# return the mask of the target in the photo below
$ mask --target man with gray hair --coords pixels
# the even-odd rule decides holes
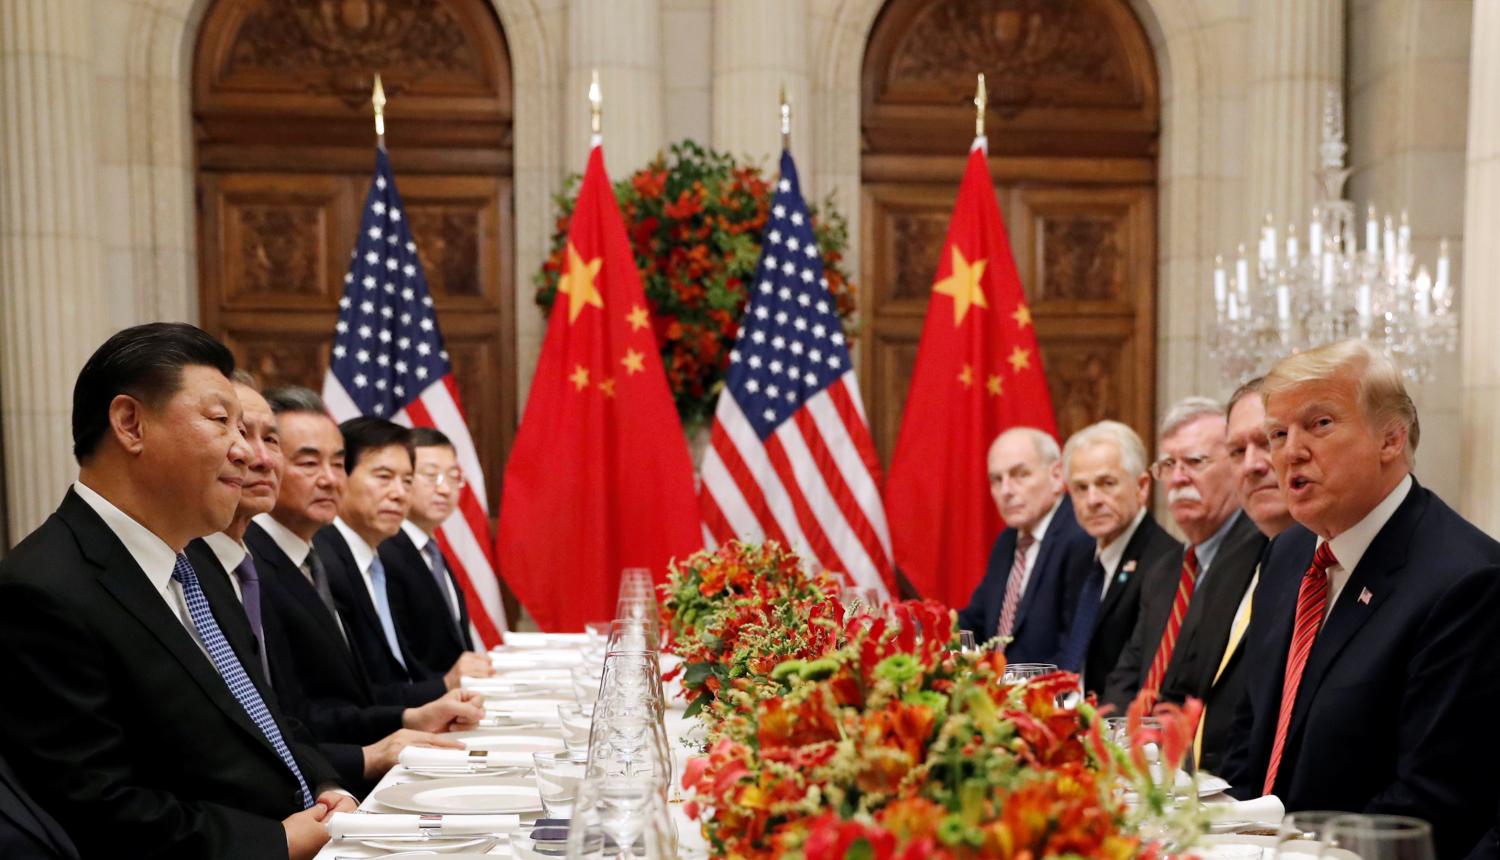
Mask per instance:
[[[1163,559],[1163,570],[1150,578],[1142,594],[1138,624],[1107,684],[1104,701],[1124,710],[1142,689],[1153,705],[1174,662],[1218,662],[1212,657],[1201,659],[1202,652],[1223,653],[1234,613],[1250,581],[1265,539],[1251,520],[1240,512],[1235,473],[1228,456],[1226,417],[1222,403],[1205,397],[1188,397],[1171,406],[1161,425],[1160,458],[1151,466],[1152,476],[1165,485],[1169,511],[1188,541],[1182,551]]]
[[[1084,560],[1081,591],[1059,666],[1081,674],[1084,691],[1099,695],[1136,627],[1144,573],[1161,567],[1157,559],[1180,552],[1180,545],[1157,524],[1146,508],[1151,486],[1145,449],[1135,431],[1119,421],[1104,420],[1080,430],[1067,440],[1063,453],[1065,482],[1080,523],[1093,540],[1091,559]]]
[[[1436,857],[1462,857],[1493,824],[1500,795],[1500,747],[1488,741],[1500,696],[1500,546],[1412,478],[1411,465],[1418,438],[1417,414],[1394,362],[1364,342],[1346,341],[1290,356],[1271,370],[1262,386],[1272,463],[1296,523],[1278,536],[1266,554],[1247,639],[1250,674],[1234,728],[1242,741],[1223,772],[1239,797],[1276,794],[1288,810],[1329,809],[1411,816],[1431,823]]]
[[[1059,447],[1051,435],[1035,428],[1015,427],[1000,434],[991,445],[987,458],[990,491],[1006,527],[994,542],[985,575],[973,593],[969,605],[959,612],[959,627],[973,631],[978,640],[997,638],[1009,662],[1058,662],[1077,592],[1077,583],[1069,577],[1091,550],[1091,541],[1076,523],[1070,502],[1064,497]]]

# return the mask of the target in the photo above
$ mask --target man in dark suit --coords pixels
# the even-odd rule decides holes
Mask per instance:
[[[305,699],[299,716],[324,740],[367,745],[403,728],[431,732],[442,731],[456,720],[473,719],[476,704],[471,693],[456,690],[430,701],[431,690],[417,689],[405,680],[373,685],[355,652],[329,585],[327,572],[310,543],[317,532],[336,517],[344,479],[344,439],[317,394],[303,387],[283,387],[268,392],[266,398],[275,416],[285,466],[271,512],[257,515],[245,530],[244,541],[257,568],[274,630],[267,634],[273,653],[280,648],[292,657],[290,668],[280,675],[293,675]],[[298,655],[320,655],[320,659],[305,659]]]
[[[374,684],[409,683],[414,694],[431,700],[459,687],[462,675],[487,676],[494,673],[486,656],[466,652],[448,670],[431,670],[418,660],[397,628],[391,606],[389,575],[375,548],[398,532],[407,512],[413,472],[409,429],[377,417],[365,416],[345,421],[339,428],[344,440],[346,483],[339,505],[339,516],[315,535],[313,545],[327,571],[334,598],[345,621],[353,649]]]
[[[1493,824],[1500,786],[1492,776],[1500,765],[1500,749],[1487,741],[1500,697],[1500,545],[1455,513],[1409,474],[1419,434],[1416,412],[1393,361],[1363,342],[1347,341],[1284,358],[1267,376],[1263,391],[1273,463],[1296,525],[1277,537],[1266,555],[1250,628],[1248,693],[1235,722],[1246,743],[1232,753],[1224,774],[1240,797],[1277,794],[1289,810],[1326,809],[1409,815],[1431,822],[1438,857],[1463,857]]]
[[[387,572],[391,601],[397,627],[415,658],[433,673],[441,674],[473,648],[468,612],[463,591],[434,535],[438,529],[456,509],[464,481],[453,444],[443,433],[431,428],[413,428],[411,432],[414,460],[414,474],[407,517],[396,534],[380,545],[379,552]]]
[[[1083,563],[1080,593],[1060,663],[1062,668],[1080,673],[1085,691],[1099,695],[1136,625],[1144,573],[1160,566],[1156,562],[1181,547],[1151,518],[1145,507],[1151,488],[1144,446],[1131,428],[1117,421],[1102,421],[1081,430],[1068,439],[1063,451],[1064,477],[1080,526],[1095,540],[1094,556]]]
[[[79,855],[72,841],[52,817],[32,800],[4,759],[0,759],[0,856],[10,860],[78,860]]]
[[[319,653],[296,654],[288,646],[275,611],[267,605],[261,573],[242,541],[253,517],[270,511],[276,503],[284,465],[276,415],[245,373],[236,370],[234,381],[250,453],[241,500],[227,529],[189,544],[188,555],[202,575],[220,571],[239,594],[248,622],[262,651],[252,657],[261,661],[284,711],[312,728],[321,752],[334,766],[346,786],[366,791],[396,763],[401,750],[410,744],[462,748],[462,744],[429,732],[398,727],[381,736],[368,736],[349,742],[350,725],[313,725],[324,721],[322,710],[312,707],[298,680],[298,662],[330,662],[328,657]],[[438,731],[473,727],[482,715],[482,704],[472,704],[463,724],[437,726]],[[372,722],[367,718],[350,723]]]
[[[1218,773],[1230,749],[1241,740],[1233,731],[1234,715],[1245,694],[1246,661],[1242,659],[1244,634],[1250,621],[1253,594],[1258,580],[1259,562],[1267,542],[1293,523],[1271,465],[1269,445],[1264,428],[1264,410],[1259,393],[1259,377],[1239,387],[1227,403],[1227,445],[1229,462],[1235,473],[1237,498],[1245,517],[1253,522],[1259,534],[1235,542],[1233,534],[1227,540],[1214,575],[1195,598],[1184,623],[1183,641],[1168,668],[1161,692],[1162,700],[1180,703],[1193,696],[1204,702],[1195,747],[1200,769]],[[1250,550],[1258,547],[1253,564],[1249,559]],[[1240,583],[1250,568],[1248,583]]]
[[[1240,512],[1234,471],[1227,452],[1225,411],[1219,402],[1203,397],[1188,397],[1170,407],[1161,427],[1160,459],[1151,465],[1152,476],[1165,485],[1170,515],[1188,539],[1187,547],[1162,560],[1162,569],[1147,580],[1157,586],[1142,591],[1139,623],[1106,684],[1105,702],[1123,712],[1143,689],[1152,705],[1157,700],[1172,662],[1184,657],[1198,674],[1202,664],[1218,664],[1237,605],[1247,590],[1265,540],[1253,522]]]
[[[331,809],[354,810],[353,798],[333,789],[335,772],[319,754],[288,731],[257,663],[238,656],[254,650],[251,632],[223,578],[198,575],[181,552],[189,541],[227,526],[239,500],[248,450],[239,428],[240,407],[229,380],[234,358],[224,346],[191,325],[153,324],[123,330],[106,341],[85,364],[75,385],[72,424],[80,475],[57,511],[0,563],[0,685],[0,733],[7,756],[38,802],[72,834],[82,854],[184,858],[305,858],[328,840],[322,822]]]
[[[1077,581],[1070,578],[1092,549],[1092,540],[1077,525],[1070,503],[1064,498],[1059,447],[1051,435],[1034,428],[1018,427],[1004,432],[993,441],[987,457],[990,490],[1006,526],[993,545],[985,575],[973,593],[969,605],[958,613],[959,628],[973,631],[979,641],[997,637],[1009,663],[1057,663],[1077,596]]]

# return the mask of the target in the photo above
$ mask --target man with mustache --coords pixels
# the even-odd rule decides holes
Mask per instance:
[[[1193,696],[1205,703],[1195,743],[1199,768],[1217,773],[1231,748],[1241,740],[1233,731],[1234,714],[1245,694],[1245,678],[1248,672],[1242,640],[1252,616],[1251,607],[1265,544],[1293,523],[1272,467],[1260,393],[1260,377],[1242,384],[1228,400],[1227,451],[1235,479],[1235,495],[1245,515],[1254,523],[1262,538],[1247,540],[1246,545],[1260,547],[1253,567],[1247,556],[1242,562],[1218,561],[1213,578],[1195,595],[1184,624],[1179,646],[1162,684],[1161,699],[1180,703]]]
[[[56,512],[0,562],[0,683],[0,733],[6,757],[43,807],[74,837],[82,856],[186,858],[311,858],[329,838],[322,822],[330,811],[354,809],[353,799],[333,789],[337,776],[316,750],[299,742],[271,696],[263,695],[260,665],[239,655],[254,650],[251,631],[223,577],[200,575],[182,552],[191,539],[225,529],[239,504],[250,451],[240,430],[240,406],[229,379],[235,359],[225,346],[192,325],[156,322],[113,334],[85,363],[73,391],[72,441],[81,472]]]
[[[414,691],[434,698],[459,687],[462,675],[485,676],[494,672],[485,655],[466,652],[448,669],[428,669],[416,658],[397,628],[391,601],[390,577],[376,548],[399,531],[408,511],[414,472],[410,430],[379,417],[363,416],[346,421],[338,427],[344,441],[346,482],[337,518],[314,537],[314,548],[327,569],[335,598],[346,621],[354,649],[374,684],[409,683]]]
[[[320,654],[298,654],[289,646],[273,608],[266,601],[259,570],[242,541],[253,517],[269,512],[276,504],[284,465],[276,416],[247,373],[237,371],[232,381],[242,407],[242,422],[251,452],[239,506],[227,529],[190,544],[187,553],[199,570],[223,573],[239,595],[260,651],[256,656],[284,709],[312,728],[320,750],[334,766],[347,786],[372,787],[396,762],[402,749],[411,744],[459,748],[463,745],[429,732],[397,727],[383,737],[361,734],[357,727],[377,720],[373,717],[360,720],[346,719],[354,715],[340,712],[338,721],[326,719],[324,711],[311,707],[298,679],[297,662],[326,659]],[[483,714],[479,704],[469,704],[466,712],[442,701],[412,710],[411,721],[444,732],[460,719],[459,728],[473,726]]]
[[[1430,822],[1437,857],[1462,857],[1494,822],[1499,790],[1500,748],[1489,742],[1500,693],[1500,546],[1414,479],[1412,471],[1419,430],[1417,414],[1395,362],[1365,342],[1346,341],[1284,358],[1267,376],[1262,389],[1273,465],[1295,524],[1276,538],[1266,555],[1247,637],[1250,659],[1246,698],[1237,715],[1234,732],[1246,741],[1231,754],[1224,773],[1239,797],[1276,794],[1288,810],[1329,809],[1411,816]]]
[[[1216,401],[1202,397],[1188,397],[1169,408],[1161,429],[1160,457],[1151,467],[1153,476],[1165,484],[1169,512],[1188,540],[1181,553],[1163,560],[1165,575],[1150,576],[1142,596],[1137,626],[1106,686],[1104,701],[1123,711],[1143,689],[1150,703],[1157,701],[1175,658],[1196,665],[1213,661],[1225,646],[1233,614],[1249,584],[1266,539],[1239,508],[1235,473],[1227,454],[1225,409]]]
[[[1146,508],[1151,485],[1145,448],[1137,434],[1122,422],[1105,420],[1081,429],[1068,439],[1063,450],[1064,477],[1080,526],[1095,540],[1094,554],[1083,570],[1081,590],[1063,651],[1062,668],[1080,673],[1084,691],[1098,696],[1137,624],[1144,574],[1161,567],[1157,559],[1180,552],[1180,545],[1159,526]]]

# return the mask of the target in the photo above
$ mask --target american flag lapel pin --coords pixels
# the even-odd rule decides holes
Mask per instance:
[[[1361,592],[1358,598],[1358,602],[1362,604],[1368,605],[1374,595],[1366,588],[1362,588]]]
[[[1135,570],[1137,564],[1137,560],[1129,560],[1123,565],[1117,578],[1118,582],[1122,583],[1126,581],[1131,573]]]

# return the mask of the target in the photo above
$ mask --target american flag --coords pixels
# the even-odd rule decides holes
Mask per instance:
[[[452,441],[466,482],[456,509],[435,536],[455,577],[462,586],[474,628],[487,647],[498,644],[506,628],[496,567],[493,559],[483,473],[465,420],[449,357],[437,325],[433,303],[385,149],[377,149],[375,175],[367,196],[360,231],[345,278],[329,369],[324,382],[323,398],[337,421],[371,413],[407,426],[436,428]]]
[[[791,154],[784,151],[761,255],[713,423],[710,446],[704,456],[700,499],[705,541],[710,547],[734,538],[779,540],[832,571],[843,572],[852,584],[874,589],[885,598],[894,579],[890,538],[878,485],[878,466],[835,300],[830,292]]]

